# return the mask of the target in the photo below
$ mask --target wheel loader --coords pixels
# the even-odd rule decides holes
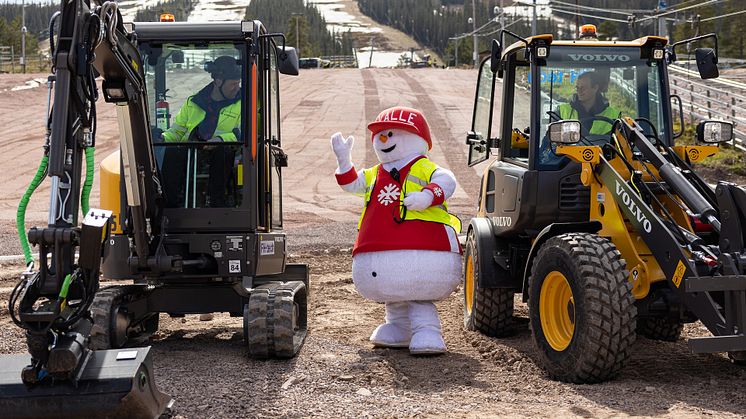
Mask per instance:
[[[308,266],[287,263],[286,237],[282,230],[282,170],[288,159],[281,147],[279,74],[298,75],[298,58],[294,49],[285,46],[285,35],[268,32],[260,21],[193,23],[165,21],[124,23],[115,1],[65,0],[50,23],[53,71],[50,77],[47,134],[42,163],[19,207],[18,224],[28,268],[10,296],[9,312],[15,324],[25,330],[29,355],[4,355],[0,360],[0,409],[3,417],[156,417],[167,411],[173,400],[155,386],[150,348],[141,346],[158,327],[160,312],[177,318],[187,314],[223,312],[242,319],[248,357],[295,357],[305,340],[307,325]],[[101,209],[90,207],[89,197],[93,180],[98,94],[116,109],[119,131],[119,150],[101,162]],[[48,225],[25,232],[25,208],[32,193],[46,176],[52,181]],[[193,104],[201,98],[210,107],[227,100],[212,128],[203,126]],[[39,249],[38,267],[34,267],[31,244]],[[225,90],[230,80],[237,96]],[[99,287],[101,275],[109,284]]]
[[[650,36],[631,41],[555,40],[551,34],[525,38],[504,30],[480,66],[471,131],[467,135],[469,166],[485,162],[477,211],[468,228],[465,250],[464,327],[498,338],[514,333],[514,294],[519,293],[528,305],[530,327],[540,363],[551,378],[567,382],[594,383],[612,379],[622,371],[632,352],[637,335],[665,341],[677,341],[685,323],[700,321],[711,335],[687,339],[693,353],[727,353],[734,362],[746,362],[746,189],[723,180],[711,186],[692,167],[717,152],[719,144],[733,140],[733,125],[725,121],[705,120],[697,126],[697,143],[675,145],[685,128],[681,98],[670,94],[667,67],[676,61],[677,47],[694,43],[716,47],[694,50],[702,78],[717,77],[717,37],[712,34],[671,44],[664,38]],[[506,39],[516,41],[503,49]]]

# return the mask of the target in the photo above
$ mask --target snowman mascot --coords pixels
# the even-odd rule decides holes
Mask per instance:
[[[440,354],[447,350],[441,332],[441,325],[434,301],[446,298],[456,289],[461,280],[461,249],[457,236],[461,228],[460,220],[448,212],[445,201],[456,189],[456,179],[449,170],[439,167],[425,156],[433,145],[428,124],[420,111],[404,107],[395,107],[384,110],[368,127],[379,164],[367,169],[357,171],[350,160],[354,137],[344,138],[340,132],[331,136],[331,144],[338,161],[336,180],[343,190],[365,197],[358,228],[358,235],[353,251],[352,277],[358,292],[367,299],[385,303],[385,322],[376,328],[369,339],[378,347],[408,348],[412,355]]]

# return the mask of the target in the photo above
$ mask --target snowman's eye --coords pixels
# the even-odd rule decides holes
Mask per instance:
[[[388,136],[389,138],[393,136],[394,135],[393,132],[389,131],[387,134],[387,138]]]

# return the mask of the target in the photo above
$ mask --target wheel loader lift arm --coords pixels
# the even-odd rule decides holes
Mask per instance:
[[[741,256],[743,249],[733,249],[740,253],[729,254],[713,249],[704,249],[705,245],[691,239],[693,235],[675,235],[672,224],[663,220],[606,158],[602,149],[596,146],[574,146],[559,145],[556,153],[566,155],[582,165],[581,179],[584,185],[591,186],[591,205],[604,205],[608,213],[610,204],[616,206],[631,227],[631,234],[638,235],[649,249],[666,279],[668,286],[675,294],[685,309],[693,313],[709,329],[713,336],[689,339],[690,348],[696,352],[726,352],[746,349],[746,337],[744,331],[746,320],[746,274]],[[710,222],[716,230],[721,228],[718,213],[683,175],[651,142],[633,120],[622,120],[617,132],[637,148],[646,162],[656,168],[668,187],[693,211]],[[701,275],[693,258],[693,251],[698,249],[717,254],[724,268],[712,276]],[[732,268],[728,269],[725,262],[734,258],[739,261],[731,263]],[[724,293],[725,297],[715,300],[715,293]],[[724,224],[723,230],[730,228]],[[625,230],[623,222],[621,228]]]

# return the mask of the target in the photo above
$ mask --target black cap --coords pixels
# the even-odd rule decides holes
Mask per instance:
[[[205,70],[210,73],[213,79],[230,80],[240,80],[242,77],[241,67],[237,60],[230,56],[221,56],[212,61],[205,62]]]

